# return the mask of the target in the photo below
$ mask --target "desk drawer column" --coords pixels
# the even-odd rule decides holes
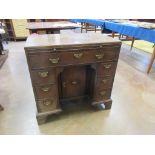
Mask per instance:
[[[112,104],[111,95],[112,88],[113,84],[113,81],[117,65],[117,62],[108,62],[104,63],[99,63],[96,67],[96,72],[95,85],[93,97],[93,102],[92,104],[94,105],[103,104],[105,105],[105,109],[110,109]]]

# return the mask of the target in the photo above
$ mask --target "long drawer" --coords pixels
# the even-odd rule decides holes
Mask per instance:
[[[60,52],[58,51],[56,52],[42,51],[30,53],[28,55],[30,63],[30,67],[33,69],[43,68],[55,66],[60,66],[74,64],[86,64],[100,62],[110,61],[117,60],[119,52],[119,50],[114,48],[106,48],[108,49],[86,50],[73,50],[69,52],[67,51]],[[118,52],[115,51],[118,50]]]

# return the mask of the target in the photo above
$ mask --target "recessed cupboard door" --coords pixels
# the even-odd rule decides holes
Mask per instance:
[[[73,67],[65,67],[63,72],[61,74],[62,93],[62,97],[63,99],[68,98],[84,96],[85,95],[86,85],[86,67],[84,66],[75,66]]]

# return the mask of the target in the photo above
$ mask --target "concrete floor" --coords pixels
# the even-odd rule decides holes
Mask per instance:
[[[40,126],[38,126],[35,116],[36,114],[36,109],[35,102],[32,90],[31,83],[23,47],[24,47],[25,42],[12,42],[8,45],[10,50],[8,59],[0,70],[0,103],[4,106],[5,110],[0,113],[0,134],[96,134],[155,134],[155,73],[154,68],[149,76],[145,73],[146,65],[148,62],[149,55],[146,54],[134,49],[131,53],[127,45],[123,45],[122,48],[115,78],[112,96],[113,102],[112,109],[105,111],[103,110],[99,111],[86,106],[80,106],[72,111],[65,112],[60,115],[51,118],[49,122]]]

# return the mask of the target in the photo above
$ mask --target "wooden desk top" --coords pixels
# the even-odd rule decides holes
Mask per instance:
[[[67,21],[61,21],[59,22],[32,22],[28,23],[27,27],[26,28],[30,30],[34,30],[41,29],[39,30],[44,29],[64,29],[77,28],[81,27],[80,25]]]
[[[35,47],[33,48],[40,47],[54,47],[63,46],[76,45],[74,46],[81,45],[100,44],[118,44],[116,45],[121,44],[121,43],[122,42],[117,39],[113,39],[112,37],[106,36],[102,34],[96,33],[76,33],[72,34],[52,34],[36,35],[38,34],[31,35],[28,37],[26,43],[25,48],[30,48]]]

